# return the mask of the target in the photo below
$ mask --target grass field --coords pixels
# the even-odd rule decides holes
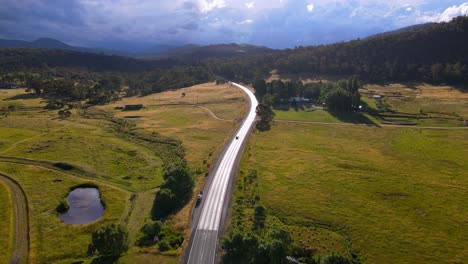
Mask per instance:
[[[0,155],[56,162],[66,162],[94,174],[100,178],[113,183],[128,190],[146,190],[158,186],[162,180],[162,160],[151,150],[120,138],[110,131],[108,122],[104,120],[94,120],[82,118],[74,110],[72,117],[67,120],[58,120],[56,111],[46,111],[42,109],[43,103],[35,99],[29,99],[33,101],[23,100],[17,105],[27,105],[27,107],[18,106],[18,110],[6,118],[0,118]],[[0,101],[4,104],[12,104],[19,100],[8,100],[13,94],[11,90],[6,94],[10,97],[4,97],[0,93]],[[21,95],[25,92],[20,89],[15,89],[17,95]]]
[[[238,119],[242,118],[247,108],[245,96],[240,90],[229,85],[215,85],[213,82],[173,91],[168,91],[143,97],[137,97],[125,98],[113,104],[101,107],[109,111],[114,111],[115,115],[136,122],[137,127],[145,131],[155,131],[163,135],[175,138],[181,141],[186,151],[186,158],[195,177],[204,175],[208,171],[208,167],[222,147],[224,143],[230,136],[239,124]],[[191,202],[168,220],[171,225],[185,233],[185,240],[184,245],[186,245],[190,234],[189,232],[190,214],[193,203]],[[150,252],[142,252],[137,249],[137,252],[129,254],[137,259],[151,260],[155,263],[162,261],[161,256]],[[138,111],[125,111],[113,110],[118,106],[123,106],[127,104],[143,104],[145,108]],[[177,262],[179,257],[166,256],[163,260],[168,263]],[[200,177],[195,188],[195,194],[202,187],[204,178]],[[207,110],[201,107],[207,108],[218,117],[226,121],[214,119]],[[124,261],[128,261],[132,257],[125,257]],[[179,249],[176,254],[180,253],[184,249]]]
[[[0,263],[8,263],[10,259],[12,248],[12,242],[13,236],[12,238],[13,210],[12,203],[10,194],[10,190],[8,188],[4,183],[0,181],[0,248],[3,250],[0,250]]]
[[[79,115],[79,110],[72,110],[72,117],[66,120],[58,119],[57,110],[43,110],[45,102],[35,96],[27,94],[22,89],[0,90],[0,107],[14,105],[17,109],[6,118],[0,118],[0,171],[16,179],[25,190],[31,211],[31,237],[32,241],[31,256],[32,263],[67,263],[84,260],[86,264],[92,260],[83,258],[90,240],[90,234],[102,224],[109,222],[120,222],[128,226],[130,242],[135,242],[141,227],[149,216],[155,194],[162,179],[162,160],[151,147],[138,144],[114,133],[108,120],[100,119],[87,119]],[[226,85],[205,84],[183,89],[142,97],[126,98],[114,104],[100,107],[104,109],[113,111],[115,106],[137,103],[143,103],[147,107],[140,111],[114,111],[117,117],[123,117],[137,124],[137,130],[144,132],[156,132],[183,141],[190,167],[196,175],[204,175],[210,162],[221,148],[224,141],[238,124],[234,119],[242,117],[246,107],[244,96],[239,90]],[[68,188],[81,182],[94,181],[100,188],[107,207],[104,218],[92,224],[78,227],[74,227],[63,224],[57,217],[55,211],[58,201],[67,195]],[[172,252],[176,256],[163,256],[154,251],[146,251],[131,244],[130,253],[121,259],[122,263],[133,263],[138,260],[160,263],[178,263],[179,250]],[[174,227],[187,232],[191,203],[169,220]],[[83,175],[75,172],[62,173],[58,168],[49,167],[56,162],[66,162],[87,173]],[[0,243],[9,244],[8,238],[1,234]],[[13,159],[8,157],[17,158],[23,164],[11,163]],[[215,119],[209,111],[213,112],[217,117],[227,121]],[[0,220],[7,216],[2,214]],[[8,203],[1,203],[6,207]],[[7,224],[6,220],[0,224]]]
[[[242,118],[247,108],[246,100],[243,93],[238,89],[227,85],[215,85],[213,82],[173,91],[169,91],[142,97],[136,97],[126,98],[114,104],[103,107],[107,110],[111,110],[117,106],[123,106],[127,104],[143,104],[145,108],[139,111],[116,111],[116,116],[128,118],[137,122],[138,127],[148,131],[156,131],[164,135],[176,138],[182,141],[183,145],[186,149],[186,157],[194,171],[206,172],[207,165],[215,156],[238,123],[234,121],[220,121],[215,119],[204,109],[196,106],[202,106],[211,110],[217,117],[228,120]]]
[[[352,126],[341,127],[276,123],[269,132],[255,134],[246,151],[242,164],[242,171],[254,169],[258,171],[258,196],[274,219],[280,219],[283,224],[299,228],[299,232],[315,242],[318,254],[322,245],[326,247],[323,251],[343,251],[343,245],[340,241],[348,235],[350,241],[350,249],[366,263],[461,263],[468,258],[468,244],[467,203],[468,137],[467,131],[446,131]],[[306,230],[314,227],[325,228],[333,232],[329,236],[322,232],[314,234]]]
[[[101,225],[106,223],[115,222],[119,223],[127,205],[128,193],[112,187],[108,185],[97,184],[100,189],[102,199],[106,206],[104,217],[92,224],[78,226],[74,226],[65,224],[59,219],[55,210],[61,199],[68,194],[69,188],[88,181],[60,173],[33,166],[28,166],[5,163],[0,162],[0,172],[10,176],[16,180],[22,187],[25,191],[31,212],[32,218],[30,219],[32,228],[31,233],[31,242],[30,257],[31,263],[57,263],[85,258],[87,246],[90,242],[90,233],[95,230]]]

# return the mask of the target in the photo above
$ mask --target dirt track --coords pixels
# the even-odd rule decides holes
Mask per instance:
[[[18,183],[12,179],[5,175],[0,174],[0,181],[4,182],[10,189],[12,194],[14,215],[14,236],[15,234],[14,240],[13,253],[11,259],[10,264],[17,264],[26,263],[28,255],[29,247],[29,221],[28,217],[29,213],[27,200],[24,192]]]

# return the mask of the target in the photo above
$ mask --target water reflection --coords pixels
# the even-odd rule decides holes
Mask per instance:
[[[104,213],[104,207],[101,202],[99,190],[95,188],[77,188],[70,192],[67,197],[67,201],[69,202],[70,206],[69,210],[65,213],[59,214],[59,218],[64,222],[68,224],[76,225],[85,224],[92,222],[102,217]]]

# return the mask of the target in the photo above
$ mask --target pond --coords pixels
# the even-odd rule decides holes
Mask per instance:
[[[77,188],[70,192],[66,199],[68,201],[70,208],[64,213],[59,214],[59,218],[64,222],[68,224],[77,225],[86,224],[97,220],[103,216],[104,212],[104,207],[101,201],[100,196],[99,190],[96,188],[85,187],[87,188]]]

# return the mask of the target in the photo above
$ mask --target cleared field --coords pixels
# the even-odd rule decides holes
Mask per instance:
[[[321,122],[338,123],[342,121],[332,115],[328,112],[324,110],[316,110],[308,111],[300,110],[296,111],[291,109],[287,111],[277,110],[274,111],[276,115],[275,118],[279,120],[303,121],[310,122]]]
[[[202,174],[207,170],[207,166],[221,148],[224,142],[238,125],[237,121],[222,121],[214,119],[207,110],[196,106],[202,106],[211,110],[217,117],[228,120],[233,120],[242,118],[247,108],[246,101],[242,92],[238,89],[227,84],[223,85],[216,85],[212,83],[208,83],[178,90],[165,92],[142,97],[136,97],[126,98],[114,104],[103,106],[107,110],[111,110],[115,107],[130,104],[142,104],[146,107],[139,111],[115,111],[116,116],[130,119],[136,122],[139,128],[149,131],[155,131],[163,135],[176,138],[182,141],[183,145],[186,149],[186,157],[192,169]]]
[[[114,222],[120,222],[123,214],[127,207],[128,193],[107,185],[97,184],[100,189],[102,199],[106,206],[104,217],[91,224],[79,226],[74,226],[65,224],[59,219],[55,210],[61,199],[67,195],[70,187],[87,182],[76,177],[71,177],[64,174],[32,166],[18,165],[0,162],[0,172],[10,176],[16,180],[26,192],[31,212],[31,240],[30,259],[31,263],[42,263],[71,262],[85,258],[88,245],[90,241],[90,233],[97,229],[102,224]]]
[[[468,94],[449,86],[435,86],[427,84],[409,84],[367,85],[360,91],[365,95],[379,95],[383,96],[383,103],[387,105],[398,114],[410,115],[406,117],[404,116],[394,117],[394,119],[410,121],[422,126],[463,126],[462,121],[468,119]],[[375,101],[372,98],[367,101]],[[392,116],[388,116],[391,122]]]
[[[244,156],[242,167],[243,172],[252,169],[259,171],[257,193],[270,214],[284,224],[298,228],[297,234],[306,234],[313,242],[305,243],[314,245],[320,255],[320,244],[326,247],[325,251],[343,251],[339,236],[349,236],[351,252],[356,254],[366,263],[461,263],[468,258],[468,245],[466,239],[468,232],[467,186],[468,154],[468,133],[464,131],[452,131],[352,126],[340,127],[276,123],[271,131],[255,134]],[[314,234],[302,231],[312,227],[322,227],[334,231],[334,235]]]
[[[13,239],[12,227],[13,223],[13,210],[10,192],[9,188],[0,180],[0,248],[2,249],[0,252],[0,263],[9,263],[12,251]]]
[[[244,93],[238,89],[227,84],[223,85],[215,85],[213,82],[173,91],[168,91],[143,97],[137,97],[125,98],[114,104],[102,106],[103,109],[114,112],[117,117],[126,118],[135,122],[139,128],[145,131],[154,131],[166,136],[172,137],[181,141],[185,149],[186,157],[190,167],[195,176],[202,176],[207,172],[211,163],[221,149],[224,143],[231,135],[239,124],[238,120],[242,118],[248,106]],[[191,208],[194,203],[190,202],[175,215],[168,219],[169,223],[179,230],[183,231],[185,235],[185,246],[189,237],[190,218]],[[155,254],[151,252],[130,253],[137,259],[143,259],[157,263],[162,260],[160,255]],[[127,111],[113,110],[118,106],[123,106],[128,104],[142,104],[146,107],[138,111]],[[204,178],[200,177],[195,188],[194,194],[203,186]],[[178,261],[178,257],[165,257],[164,261],[170,263]],[[207,108],[217,117],[225,120],[219,120],[213,117]],[[183,248],[174,253],[177,255],[183,252]],[[127,257],[123,259],[128,261],[133,258]]]
[[[22,96],[28,96],[22,89],[9,90],[7,94],[0,94],[0,101],[8,106],[12,104],[27,105],[27,107],[19,106],[16,111],[6,118],[0,118],[0,155],[17,157],[55,162],[66,162],[89,172],[104,180],[109,181],[125,189],[138,191],[158,187],[162,180],[162,160],[150,149],[122,139],[111,132],[109,123],[104,120],[96,120],[81,118],[75,109],[71,118],[66,120],[58,120],[56,111],[48,111],[41,108],[45,105],[37,99],[15,99]]]
[[[129,253],[122,258],[122,263],[148,262],[157,263],[176,263],[181,250],[170,251],[173,256],[162,256],[153,248],[146,249],[133,246],[141,227],[150,215],[156,190],[162,180],[162,160],[149,145],[143,146],[113,132],[111,123],[103,119],[88,119],[80,116],[79,110],[72,110],[72,116],[66,120],[58,119],[57,110],[44,110],[45,103],[33,95],[26,94],[23,89],[0,91],[0,106],[14,105],[16,110],[5,118],[0,118],[0,171],[14,178],[25,189],[31,210],[31,234],[32,244],[30,260],[34,263],[68,263],[76,261],[91,262],[85,255],[91,233],[104,223],[117,222],[127,225],[131,244]],[[126,98],[114,104],[102,106],[99,108],[113,111],[117,117],[123,117],[137,124],[137,131],[144,132],[154,131],[166,136],[173,137],[183,141],[190,167],[195,175],[204,175],[211,161],[238,124],[235,119],[242,117],[247,106],[242,92],[227,85],[205,84],[179,90],[150,95],[145,97]],[[106,207],[104,218],[90,225],[75,227],[63,224],[56,215],[55,208],[60,200],[67,195],[69,187],[88,181],[92,181],[99,185]],[[190,215],[191,203],[168,221],[177,229],[187,231]],[[144,103],[146,107],[140,111],[114,111],[114,106]],[[51,166],[57,162],[64,162],[72,165],[78,170],[68,171]],[[226,121],[213,118],[213,113],[217,117]],[[80,176],[79,171],[87,173]]]

